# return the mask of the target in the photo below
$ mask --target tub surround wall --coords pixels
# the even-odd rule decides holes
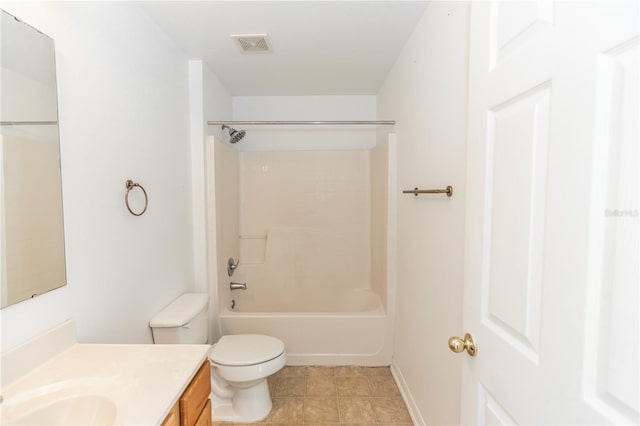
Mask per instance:
[[[230,278],[220,278],[220,324],[222,334],[259,333],[274,336],[284,341],[287,348],[289,365],[390,365],[392,346],[392,307],[386,307],[386,300],[393,301],[393,292],[386,285],[388,279],[386,266],[373,269],[372,259],[386,264],[390,254],[385,247],[392,239],[387,224],[394,214],[388,203],[386,189],[395,177],[385,162],[393,158],[394,137],[374,150],[367,149],[332,151],[246,151],[237,153],[234,148],[216,141],[216,182],[221,182],[217,202],[229,216],[221,231],[232,238],[231,230],[237,226],[231,214],[235,207],[240,216],[240,264],[232,281],[247,282],[248,290],[230,292],[227,286]],[[228,251],[232,240],[218,238],[219,247]],[[372,180],[379,192],[373,202],[371,192]],[[235,298],[237,311],[229,309],[230,298]],[[240,189],[231,176],[239,172]],[[383,275],[372,280],[372,270]],[[373,207],[383,210],[374,216],[371,211]],[[234,169],[239,159],[240,169]],[[372,218],[376,219],[375,231]]]
[[[178,295],[189,290],[194,279],[191,231],[191,195],[188,120],[187,60],[164,34],[137,5],[125,3],[75,2],[0,2],[1,7],[55,39],[58,83],[64,216],[68,286],[1,310],[2,352],[71,317],[76,318],[79,342],[152,343],[148,320]],[[133,217],[126,209],[123,198],[127,178],[140,182],[149,193],[149,209],[142,217]]]
[[[227,276],[227,261],[232,256],[236,261],[240,258],[239,241],[239,220],[240,216],[239,205],[240,188],[239,179],[239,158],[237,150],[226,142],[223,142],[224,138],[217,138],[212,136],[208,138],[207,147],[209,170],[209,177],[210,192],[209,199],[216,207],[210,210],[216,218],[209,216],[210,224],[209,240],[211,245],[215,241],[216,251],[215,260],[217,264],[216,276],[212,278],[211,285],[217,292],[220,311],[230,305],[232,295],[229,289],[229,283],[240,279],[237,273],[232,277]],[[214,169],[210,170],[212,164]]]
[[[372,150],[376,141],[376,126],[246,126],[247,135],[234,148],[240,151],[240,250],[241,266],[237,272],[238,279],[259,287],[330,287],[371,288],[371,207]],[[233,120],[375,120],[376,96],[239,96],[233,98]],[[384,156],[376,155],[376,176]],[[384,294],[383,283],[377,282],[377,290]],[[378,238],[376,242],[378,248],[385,242]]]
[[[387,290],[388,254],[387,233],[389,228],[388,223],[388,216],[389,194],[388,190],[389,172],[389,151],[392,147],[385,132],[380,139],[377,145],[370,150],[371,219],[370,224],[370,235],[371,240],[370,249],[371,287],[373,291],[381,297],[383,306],[387,306]]]
[[[396,117],[398,177],[397,199],[397,299],[394,332],[394,368],[402,375],[403,390],[417,424],[459,424],[460,378],[460,364],[465,358],[451,353],[445,344],[450,336],[464,334],[462,327],[462,307],[464,252],[466,105],[468,39],[468,4],[455,2],[431,2],[378,94],[379,117]],[[455,187],[452,199],[441,195],[412,196],[399,194],[400,190],[417,186],[440,188],[449,185]]]
[[[261,152],[249,151],[240,153],[240,257],[243,265],[238,270],[238,276],[252,288],[288,288],[297,287],[370,288],[370,282],[370,165],[369,150],[345,151],[273,151]]]

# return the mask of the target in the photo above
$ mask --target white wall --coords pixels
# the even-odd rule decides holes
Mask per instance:
[[[210,326],[209,331],[209,342],[216,342],[220,336],[218,321],[219,288],[218,283],[224,283],[227,249],[234,250],[233,256],[237,257],[237,203],[234,211],[233,203],[217,202],[216,197],[223,197],[222,191],[231,179],[216,181],[216,161],[220,162],[214,146],[216,139],[221,140],[222,133],[219,126],[207,126],[206,121],[230,119],[232,115],[232,99],[228,91],[213,72],[200,60],[190,60],[189,65],[191,145],[193,208],[194,279],[196,292],[208,293],[210,298],[209,305]],[[235,232],[232,244],[222,244],[219,239],[225,234],[226,227],[219,222],[229,209],[235,213]],[[230,160],[237,170],[237,154]]]
[[[238,96],[233,98],[233,119],[249,121],[272,120],[276,121],[299,120],[317,121],[322,120],[376,120],[376,96]],[[331,150],[362,149],[372,148],[376,142],[376,127],[359,125],[347,126],[315,126],[311,125],[297,126],[239,126],[235,127],[248,131],[245,138],[235,146],[240,151],[259,150],[274,150],[279,151],[321,149]]]
[[[239,256],[238,251],[239,220],[238,207],[238,153],[228,144],[223,143],[223,132],[219,126],[207,126],[206,154],[207,180],[207,238],[209,250],[208,256],[209,274],[209,289],[211,300],[209,307],[212,320],[210,334],[210,342],[216,342],[220,337],[220,330],[217,317],[220,308],[227,305],[230,294],[228,288],[227,261],[230,256],[237,261]],[[226,120],[232,118],[232,98],[226,87],[218,79],[215,74],[204,66],[204,100],[206,121]]]
[[[460,2],[431,2],[378,94],[378,116],[397,119],[397,192],[415,187],[434,188],[455,187],[452,199],[442,195],[397,195],[397,298],[394,334],[394,368],[400,373],[415,419],[426,424],[457,424],[459,420],[460,372],[461,357],[448,351],[447,340],[451,335],[462,335],[462,306],[464,245],[466,101],[468,40],[468,4]]]
[[[0,6],[55,39],[56,45],[66,249],[68,286],[2,310],[2,351],[6,350],[70,317],[77,319],[78,337],[81,342],[124,342],[151,343],[148,320],[179,294],[194,287],[191,229],[191,194],[189,152],[187,61],[183,56],[138,6],[126,3],[76,2],[62,3],[32,2],[1,2]],[[125,208],[123,197],[127,178],[140,182],[149,194],[149,209],[142,217],[133,217]]]

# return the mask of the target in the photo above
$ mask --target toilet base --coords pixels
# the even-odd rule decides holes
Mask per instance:
[[[213,421],[219,421],[245,423],[263,420],[269,413],[272,407],[272,403],[266,378],[259,383],[249,388],[243,389],[236,388],[232,398],[221,398],[212,393],[213,417]]]

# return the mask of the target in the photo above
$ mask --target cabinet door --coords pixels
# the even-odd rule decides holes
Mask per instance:
[[[195,424],[195,426],[212,426],[212,415],[211,400],[209,399],[206,403]]]
[[[162,423],[161,426],[180,426],[180,417],[179,404],[180,403],[176,402]]]
[[[208,399],[211,392],[211,387],[210,366],[208,360],[206,360],[196,374],[194,378],[181,397],[180,402],[181,424],[184,426],[194,425],[199,417],[209,399]]]

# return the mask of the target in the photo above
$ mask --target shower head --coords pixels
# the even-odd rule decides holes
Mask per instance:
[[[234,144],[238,142],[244,137],[246,132],[243,130],[239,131],[228,126],[223,124],[221,129],[228,129],[230,138],[230,143]]]

